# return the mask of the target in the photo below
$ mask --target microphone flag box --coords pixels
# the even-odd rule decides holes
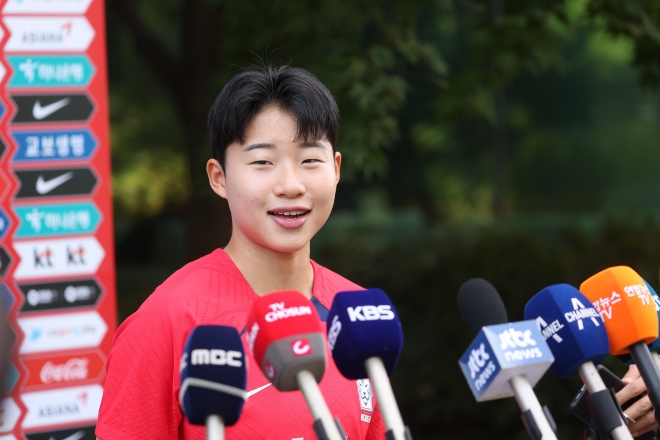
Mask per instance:
[[[513,396],[513,392],[509,383],[510,379],[518,375],[524,374],[532,387],[537,383],[553,362],[554,358],[535,321],[530,320],[483,327],[461,358],[459,364],[476,400],[480,402]]]
[[[655,306],[656,313],[658,314],[659,321],[660,323],[660,298],[657,293],[649,283],[644,279],[645,284],[651,295]],[[652,342],[648,344],[649,350],[656,353],[660,353],[660,338],[657,338]],[[621,361],[629,365],[634,363],[631,356],[627,354],[617,356]]]

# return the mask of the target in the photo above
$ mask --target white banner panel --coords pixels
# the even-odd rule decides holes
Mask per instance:
[[[93,420],[97,418],[103,392],[103,388],[99,384],[79,387],[27,393],[22,394],[22,400],[27,408],[27,413],[22,425],[26,429],[59,424],[83,422]]]
[[[14,242],[14,250],[18,253],[21,261],[13,275],[16,280],[74,275],[90,275],[95,273],[103,260],[105,252],[95,237],[81,237],[77,238],[57,239],[19,242]]]
[[[107,325],[97,312],[68,313],[37,317],[19,318],[18,323],[25,336],[18,353],[25,354],[71,349],[90,348],[99,346],[108,329]]]

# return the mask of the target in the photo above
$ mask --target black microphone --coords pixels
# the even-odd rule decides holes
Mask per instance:
[[[180,404],[183,412],[191,424],[206,426],[208,440],[216,439],[220,440],[224,439],[224,428],[238,422],[246,397],[247,371],[243,347],[238,333],[234,327],[207,325],[194,327],[187,340],[180,364],[181,377]]]

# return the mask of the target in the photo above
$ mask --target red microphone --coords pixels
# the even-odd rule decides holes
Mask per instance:
[[[319,317],[313,304],[298,291],[280,291],[263,296],[254,301],[247,322],[247,337],[249,349],[269,381],[280,391],[291,391],[298,390],[302,392],[314,420],[314,429],[319,439],[342,440],[346,437],[338,420],[333,421],[332,416],[318,386],[326,367],[326,342]]]

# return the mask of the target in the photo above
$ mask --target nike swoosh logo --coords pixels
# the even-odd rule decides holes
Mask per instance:
[[[268,384],[248,392],[247,391],[246,397],[250,398],[249,397],[263,390],[269,386],[273,384],[269,383]]]
[[[71,171],[59,176],[51,179],[47,181],[44,180],[42,175],[39,176],[36,183],[36,192],[42,195],[46,194],[50,192],[64,183],[73,178],[73,172]]]
[[[61,440],[78,440],[85,436],[85,432],[81,430]],[[56,439],[52,436],[51,435],[50,440],[54,440]]]
[[[41,120],[49,116],[64,107],[70,103],[70,98],[65,98],[55,102],[42,107],[39,99],[34,104],[32,112],[33,116],[36,120]]]

